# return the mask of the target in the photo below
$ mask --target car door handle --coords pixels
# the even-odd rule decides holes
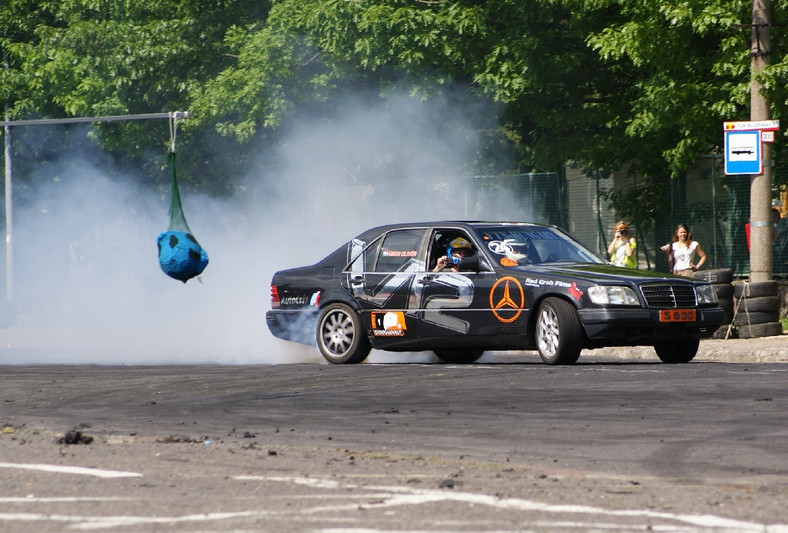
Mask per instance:
[[[351,280],[351,284],[354,285],[363,285],[364,283],[364,277],[362,276],[356,276]]]
[[[418,279],[417,283],[424,285],[428,285],[431,284],[434,280],[434,276],[427,276]]]

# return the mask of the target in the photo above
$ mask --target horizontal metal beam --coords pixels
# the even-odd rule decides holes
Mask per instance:
[[[138,114],[95,117],[78,117],[58,119],[34,119],[28,120],[6,121],[0,122],[0,127],[43,125],[50,125],[76,123],[84,123],[137,120],[160,119],[166,118],[173,119],[186,118],[191,114],[187,111],[174,111],[176,112],[160,113]]]

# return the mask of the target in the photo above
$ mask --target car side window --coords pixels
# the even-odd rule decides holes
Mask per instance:
[[[374,271],[379,272],[397,272],[403,269],[411,261],[417,259],[419,250],[424,233],[424,230],[415,229],[411,230],[399,230],[389,232],[384,238],[381,244],[378,259],[375,265]]]
[[[431,240],[431,245],[429,253],[429,261],[428,265],[429,270],[434,269],[439,258],[448,254],[449,244],[459,238],[471,243],[472,242],[465,233],[455,229],[453,230],[438,230],[433,233]],[[470,256],[475,255],[478,251],[472,245],[467,255]]]
[[[363,258],[363,272],[370,272],[374,270],[375,261],[379,250],[382,239],[378,239],[364,251]]]

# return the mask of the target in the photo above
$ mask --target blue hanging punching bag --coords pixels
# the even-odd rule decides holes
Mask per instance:
[[[193,236],[189,232],[168,230],[159,234],[157,241],[159,253],[159,263],[164,273],[173,278],[185,283],[190,279],[201,274],[209,262],[207,254]]]
[[[157,240],[159,263],[163,272],[169,276],[185,283],[190,279],[201,274],[209,262],[208,255],[191,233],[182,210],[177,182],[174,151],[170,153],[172,174],[170,217],[170,225],[168,230],[159,234]]]

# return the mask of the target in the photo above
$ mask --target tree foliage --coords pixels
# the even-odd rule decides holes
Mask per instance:
[[[748,34],[735,26],[749,18],[747,2],[689,0],[673,3],[656,0],[633,1],[543,0],[532,2],[493,1],[482,3],[468,0],[425,2],[407,0],[368,2],[337,0],[284,0],[275,6],[266,25],[233,34],[227,45],[238,49],[238,63],[219,75],[195,101],[230,120],[221,122],[222,130],[247,140],[259,127],[275,127],[286,114],[309,99],[326,99],[332,92],[355,85],[385,93],[403,88],[415,96],[431,98],[447,85],[457,83],[480,97],[506,104],[500,131],[519,151],[521,168],[552,169],[570,159],[598,168],[628,165],[634,170],[675,174],[690,166],[696,155],[714,149],[720,138],[720,121],[745,116],[748,98]],[[232,114],[224,114],[217,103],[230,101]]]
[[[164,0],[154,3],[137,1],[53,0],[49,1],[9,0],[0,9],[0,46],[8,61],[0,86],[11,118],[80,117],[151,113],[189,109],[189,90],[216,75],[234,61],[225,53],[224,36],[237,19],[264,20],[269,8],[268,3],[249,0],[204,3],[188,0]],[[162,153],[169,140],[167,125],[144,122],[116,122],[97,125],[95,129],[104,148],[132,164],[145,163],[152,151]],[[211,135],[212,127],[192,134],[198,139]],[[163,156],[155,160],[160,166],[165,160]]]
[[[508,0],[280,0],[272,3],[244,0],[201,3],[191,0],[163,0],[154,4],[137,0],[6,0],[0,7],[0,47],[10,61],[0,77],[0,91],[13,117],[106,115],[190,109],[193,114],[183,139],[205,150],[185,163],[222,178],[205,178],[219,190],[229,186],[225,164],[243,165],[244,143],[259,136],[275,136],[288,117],[303,112],[326,113],[334,100],[354,91],[376,94],[383,100],[403,93],[425,101],[445,101],[447,93],[458,91],[481,102],[496,103],[498,127],[479,126],[489,146],[476,163],[486,169],[494,151],[504,146],[519,155],[509,171],[552,170],[569,160],[594,168],[624,168],[661,179],[684,172],[698,155],[719,149],[722,121],[748,119],[749,83],[749,29],[751,3],[740,0],[541,0],[518,2]],[[161,144],[161,136],[142,124],[114,124],[97,129],[104,146],[121,157],[134,158]],[[780,27],[775,25],[771,65],[762,77],[773,98],[773,114],[777,119],[786,107],[788,70]],[[780,24],[786,14],[781,6],[773,10],[774,22]]]

